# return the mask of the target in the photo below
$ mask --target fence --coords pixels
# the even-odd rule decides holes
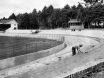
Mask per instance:
[[[35,38],[43,38],[55,40],[64,42],[63,41],[64,37],[60,34],[54,35],[56,34],[50,34],[52,35],[48,34],[22,34],[10,33],[0,33],[0,36],[7,36],[20,37],[25,37],[30,38],[28,37]]]
[[[8,40],[3,43],[2,41],[0,44],[0,59],[2,59],[15,56],[21,55],[33,52],[36,52],[42,50],[48,49],[58,45],[62,43],[64,38],[60,35],[42,35],[28,34],[12,34],[14,33],[10,34],[11,33],[7,34],[4,34],[0,33],[1,36],[11,36],[15,38],[14,40],[16,41],[9,42]],[[23,37],[24,39],[19,38],[19,37]],[[40,38],[40,42],[39,40]]]

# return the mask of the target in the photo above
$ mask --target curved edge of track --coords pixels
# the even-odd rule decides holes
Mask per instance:
[[[5,78],[6,76],[11,76],[11,75],[18,74],[18,73],[23,73],[25,71],[26,72],[26,70],[28,71],[29,69],[32,69],[34,67],[35,69],[40,67],[51,64],[52,62],[59,61],[60,59],[62,59],[67,56],[67,55],[68,57],[72,55],[72,54],[69,49],[71,49],[71,47],[67,43],[65,43],[68,46],[64,49],[62,51],[59,51],[59,52],[52,55],[43,58],[45,58],[40,59],[33,62],[32,62],[28,64],[22,65],[18,67],[18,66],[17,67],[13,67],[14,68],[6,69],[6,70],[0,71],[0,78]],[[47,59],[50,59],[50,60],[47,60]],[[53,58],[53,57],[55,57]],[[51,58],[51,59],[50,58]],[[34,65],[35,64],[35,65]],[[9,71],[8,71],[9,70]]]

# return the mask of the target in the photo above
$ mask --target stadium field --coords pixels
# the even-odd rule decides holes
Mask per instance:
[[[4,36],[0,36],[0,60],[3,59],[16,56],[22,55],[35,52],[42,50],[48,49],[56,46],[62,43],[59,41],[52,40],[39,38],[33,38],[19,37],[12,37]]]

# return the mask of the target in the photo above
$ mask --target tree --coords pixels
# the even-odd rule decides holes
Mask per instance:
[[[18,14],[16,17],[18,24],[18,29],[22,29],[23,28],[22,24],[23,18],[23,14]]]
[[[83,9],[83,7],[80,2],[76,8],[78,9],[76,10]]]
[[[7,20],[7,18],[3,17],[3,20]]]
[[[77,8],[74,4],[71,8],[73,10],[77,10]]]
[[[93,7],[94,6],[98,5],[99,4],[103,4],[103,0],[82,0],[85,2],[85,5],[89,6],[88,5]]]
[[[12,13],[9,17],[8,19],[15,19],[16,21],[16,17],[14,13]]]
[[[30,29],[31,27],[30,26],[30,22],[29,15],[30,14],[27,13],[23,14],[23,16],[21,22],[21,27],[24,29]]]
[[[68,21],[71,19],[76,19],[80,20],[84,23],[86,28],[91,27],[91,24],[94,23],[95,23],[96,26],[95,27],[98,25],[101,25],[99,24],[103,21],[104,24],[104,5],[100,4],[102,3],[102,0],[82,0],[85,2],[86,6],[87,4],[91,6],[83,7],[81,3],[78,4],[78,6],[73,5],[71,8],[68,4],[64,6],[65,7],[61,9],[59,8],[55,8],[51,5],[47,7],[48,6],[43,6],[45,7],[41,10],[43,11],[39,11],[37,12],[35,8],[31,13],[18,14],[16,17],[14,13],[10,15],[8,19],[16,19],[19,24],[19,28],[28,29],[34,29],[43,28],[47,29],[46,28],[50,29],[51,28],[64,27],[64,28],[68,26]]]
[[[50,18],[51,20],[51,26],[52,24],[51,28],[57,28],[61,26],[61,23],[59,19],[60,17],[60,9],[54,9],[54,11]]]
[[[41,14],[43,13],[40,11],[38,13],[38,19],[37,17],[39,28],[45,28],[43,26]]]
[[[34,9],[32,13],[29,14],[30,22],[30,27],[31,29],[35,29],[39,28],[38,21],[38,15],[36,9]]]
[[[77,17],[77,7],[75,5],[73,6],[68,10],[67,11],[67,15],[69,21],[69,17],[71,19],[76,19]]]
[[[59,20],[61,24],[61,27],[66,28],[68,24],[68,18],[69,16],[68,15],[69,9],[64,8],[60,11],[60,15]]]
[[[64,6],[64,9],[70,10],[70,6],[68,4]]]
[[[47,9],[46,12],[47,10],[48,17],[50,17],[54,10],[54,8],[51,4]]]
[[[54,11],[54,8],[51,4],[47,9],[47,28],[51,28],[52,27],[51,20],[51,15],[52,15]]]
[[[100,19],[104,17],[104,5],[100,4],[97,5],[92,7],[93,6],[86,8],[84,8],[84,10],[81,14],[81,15],[80,19],[85,23],[89,24],[90,28],[91,26],[92,25],[90,24],[95,23],[95,27],[98,25],[99,26],[101,22],[102,21],[104,20]]]
[[[47,20],[48,15],[47,11],[47,7],[45,6],[42,11],[40,15],[41,19],[41,21],[43,28],[47,28],[48,27]]]
[[[81,20],[82,17],[81,17],[84,10],[84,7],[79,3],[77,7],[77,19],[80,20]]]
[[[92,4],[99,3],[103,3],[103,0],[83,0],[87,3]]]
[[[70,10],[68,14],[68,15],[70,18],[71,19],[76,19],[77,17],[77,11],[75,10]]]

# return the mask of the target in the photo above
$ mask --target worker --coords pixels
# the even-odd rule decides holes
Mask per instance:
[[[76,53],[76,48],[74,47],[72,47],[72,55],[75,55]]]
[[[77,48],[77,52],[80,53],[82,53],[80,49],[83,45],[81,43]]]
[[[77,53],[81,53],[80,47],[84,46],[83,45],[80,45],[72,47],[72,55],[76,55]]]

